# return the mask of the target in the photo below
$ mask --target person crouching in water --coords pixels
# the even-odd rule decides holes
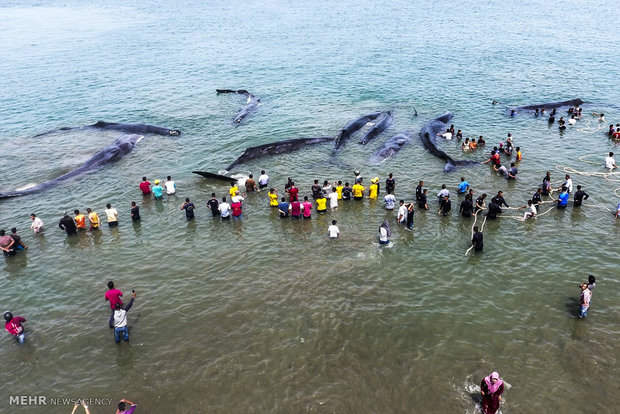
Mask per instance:
[[[391,237],[391,232],[388,221],[386,219],[381,225],[379,228],[379,242],[381,245],[388,244],[390,243],[389,237]]]
[[[5,329],[12,335],[17,339],[20,344],[24,344],[25,336],[24,329],[22,325],[23,322],[26,322],[26,319],[20,316],[14,317],[11,312],[8,311],[4,313],[4,318],[6,322],[5,325]]]
[[[129,335],[127,325],[127,318],[126,314],[131,308],[135,299],[136,295],[135,291],[132,291],[132,297],[128,305],[123,308],[121,303],[116,303],[115,306],[114,311],[111,316],[109,322],[110,329],[114,329],[115,342],[119,344],[121,333],[125,342],[129,342]]]

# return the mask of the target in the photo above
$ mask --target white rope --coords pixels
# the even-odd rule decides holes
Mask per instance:
[[[590,128],[591,121],[588,119],[584,128],[581,128],[577,130],[580,131],[580,132],[588,134],[593,134],[601,130],[602,128],[602,123],[598,122],[598,127],[595,129]]]

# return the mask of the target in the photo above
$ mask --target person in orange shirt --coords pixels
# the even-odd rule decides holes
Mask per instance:
[[[80,213],[78,209],[74,210],[75,215],[74,219],[76,226],[77,230],[86,230],[85,215]]]

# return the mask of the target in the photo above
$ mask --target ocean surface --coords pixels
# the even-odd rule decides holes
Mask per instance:
[[[484,252],[468,255],[473,219],[437,216],[435,195],[445,183],[453,193],[463,175],[477,194],[503,191],[510,207],[524,206],[548,170],[557,186],[567,171],[604,173],[603,157],[618,149],[605,134],[609,123],[620,122],[619,2],[613,1],[428,2],[152,1],[7,1],[0,4],[0,192],[37,184],[73,170],[122,134],[93,130],[59,131],[37,137],[41,132],[104,121],[154,124],[184,131],[178,138],[147,134],[125,158],[38,194],[0,201],[0,228],[17,227],[29,249],[0,262],[1,307],[27,318],[28,341],[21,347],[5,331],[0,337],[0,412],[67,414],[73,407],[49,402],[56,398],[128,399],[139,404],[139,413],[476,413],[479,380],[496,370],[507,383],[501,413],[613,413],[620,407],[620,284],[618,251],[620,220],[614,220],[620,176],[571,175],[591,195],[583,207],[548,211],[551,204],[541,205],[541,218],[520,222],[523,211],[506,209],[500,219],[484,223]],[[354,136],[335,156],[329,143],[241,164],[229,173],[237,177],[266,170],[281,193],[287,177],[292,177],[306,196],[314,179],[352,181],[356,168],[368,180],[394,173],[397,199],[412,200],[418,179],[429,189],[430,211],[417,211],[412,233],[395,224],[395,212],[386,212],[382,200],[341,203],[339,210],[301,222],[282,220],[268,206],[266,191],[247,195],[241,222],[214,221],[205,205],[212,192],[227,197],[229,185],[192,174],[193,170],[220,172],[248,147],[291,138],[336,135],[348,121],[377,110],[393,110],[392,127],[363,147]],[[454,113],[453,124],[468,137],[483,135],[491,148],[511,134],[523,153],[517,181],[508,182],[484,164],[445,175],[443,162],[429,154],[419,142],[420,127],[448,110]],[[583,119],[563,132],[529,113],[507,116],[512,107],[577,98],[585,100]],[[104,295],[109,279],[126,294],[136,289],[136,302],[128,315],[131,343],[115,345]],[[64,211],[96,210],[104,222],[101,230],[69,238],[56,226]],[[137,187],[143,174],[152,181],[171,175],[177,184],[177,195],[157,201],[143,197]],[[384,163],[372,164],[368,158],[388,138],[403,130],[412,133],[413,141]],[[243,96],[215,93],[216,88],[246,89],[261,98],[261,105],[238,126],[230,122],[244,103]],[[592,273],[598,279],[587,321],[577,319],[578,285]],[[458,141],[438,141],[443,150],[459,159],[485,160],[488,150],[461,155]],[[378,226],[387,218],[393,229],[390,247],[378,246]],[[46,396],[48,405],[14,406],[11,396]],[[106,202],[120,210],[119,228],[111,230],[105,225]],[[196,202],[196,219],[188,223],[179,207],[186,196]],[[46,233],[35,236],[29,229],[31,212],[45,221]],[[133,225],[128,214],[131,200],[141,205],[142,222]],[[326,230],[332,219],[339,220],[340,240],[328,240]],[[115,406],[93,404],[91,414],[114,412]],[[608,122],[598,123],[591,112],[604,113]],[[453,209],[462,201],[454,194]]]

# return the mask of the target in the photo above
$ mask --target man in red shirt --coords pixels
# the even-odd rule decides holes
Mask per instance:
[[[17,339],[20,344],[23,344],[25,339],[24,329],[21,324],[26,321],[26,319],[18,316],[14,318],[11,312],[8,311],[4,313],[4,319],[6,320],[5,327],[6,330]]]
[[[237,200],[237,201],[230,204],[230,206],[232,210],[232,215],[233,219],[241,219],[242,217],[242,205],[240,200]]]
[[[148,182],[146,176],[144,176],[143,178],[142,176],[142,181],[139,185],[140,190],[143,192],[143,195],[147,195],[151,194],[151,187],[150,189],[151,184],[152,183]]]
[[[113,281],[109,281],[107,285],[109,289],[105,294],[105,300],[110,302],[110,308],[115,310],[115,306],[117,302],[118,303],[122,306],[122,301],[121,296],[123,295],[121,291],[117,289],[115,289]]]
[[[290,198],[290,202],[297,202],[298,200],[298,190],[296,187],[294,182],[291,182],[291,186],[288,191]]]

